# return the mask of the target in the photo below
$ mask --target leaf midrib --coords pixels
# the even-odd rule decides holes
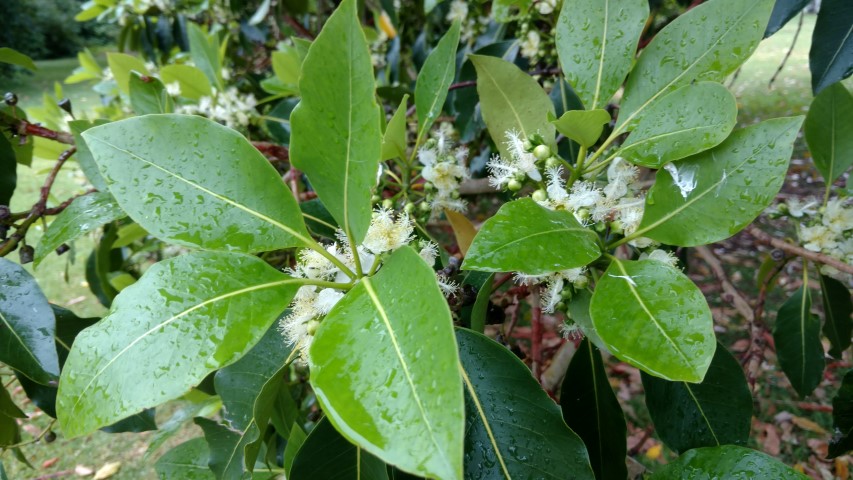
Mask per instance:
[[[418,137],[421,138],[424,132],[432,121],[433,117],[432,113],[439,99],[447,90],[446,88],[439,88],[439,93],[433,96],[433,99],[424,117],[426,121],[419,127]],[[448,76],[451,66],[455,68],[455,61],[445,62],[445,69],[443,74],[439,83],[440,87],[444,86],[447,82],[446,80]],[[456,42],[451,44],[451,51],[458,43],[458,34],[456,37]],[[439,47],[445,46],[440,41],[439,43]],[[444,96],[446,100],[446,94]]]
[[[500,85],[492,75],[488,68],[485,67],[481,69],[484,75],[488,77],[488,78],[503,98],[504,102],[515,118],[520,131],[525,137],[529,136],[519,115],[512,102],[504,92]],[[499,132],[504,134],[507,132]]]
[[[596,110],[599,98],[603,74],[603,67],[605,62],[607,43],[607,38],[609,15],[609,0],[605,0],[604,13],[604,17],[601,47],[601,52],[595,90],[592,105],[589,110]]]
[[[503,455],[499,448],[495,437],[478,396],[464,367],[460,361],[459,368],[465,385],[471,397],[478,414],[482,421],[488,437],[506,479],[511,480],[511,476],[503,458]]]
[[[706,415],[702,406],[687,382],[682,382],[682,383],[696,405],[699,412],[706,424],[717,445],[721,445],[721,444],[711,424],[711,423]]]
[[[853,33],[853,24],[846,34],[843,39],[839,44],[838,48],[835,52],[822,73],[821,72],[820,78],[822,81],[826,74],[833,65],[838,57],[838,56]]]
[[[568,227],[564,228],[542,231],[527,235],[513,240],[498,247],[491,251],[492,255],[517,243],[522,242],[537,236],[572,232],[581,232],[585,233],[590,232],[588,229],[575,227]]]
[[[31,358],[35,361],[36,365],[44,371],[44,367],[40,361],[36,357],[34,353],[29,349],[27,345],[17,333],[15,329],[11,325],[1,310],[0,313],[0,320],[5,324],[8,329],[14,336],[18,341],[23,348],[24,351],[28,353]],[[46,374],[51,375],[45,371]]]
[[[664,138],[689,132],[712,129],[727,125],[727,122],[719,122],[717,123],[687,128],[654,135],[638,140],[633,143],[628,143],[630,136],[626,140],[625,144],[622,145],[619,153],[645,144],[651,142]],[[638,132],[636,130],[630,135],[634,135]]]

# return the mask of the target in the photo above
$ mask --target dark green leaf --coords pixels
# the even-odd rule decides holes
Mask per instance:
[[[851,344],[851,335],[853,331],[853,321],[850,316],[853,312],[853,303],[850,292],[844,284],[830,277],[820,275],[821,285],[822,301],[825,317],[823,331],[824,335],[829,339],[831,346],[829,352],[833,357],[841,359],[843,353]]]
[[[833,398],[832,405],[833,424],[835,429],[835,434],[829,444],[828,458],[834,458],[844,454],[853,449],[853,369],[844,375],[841,385],[836,396]]]
[[[779,30],[808,4],[812,0],[776,0],[771,16],[764,35],[765,38],[771,36]]]
[[[753,401],[741,364],[719,343],[708,371],[702,383],[672,382],[641,373],[648,409],[654,423],[655,431],[666,445],[677,452],[683,452],[692,448],[730,444],[745,445],[748,440],[753,412]]]
[[[415,89],[415,100],[418,119],[418,140],[423,139],[440,113],[448,94],[448,88],[451,84],[455,76],[456,64],[456,53],[460,35],[460,22],[456,21],[441,39],[425,61],[418,74]]]
[[[0,131],[12,147],[17,163],[28,166],[32,163],[34,144],[34,136],[21,137],[13,134],[12,129],[0,129]],[[26,120],[27,117],[23,109],[16,107],[11,107],[4,104],[0,104],[0,118],[8,116],[14,119],[21,119]]]
[[[123,120],[94,128],[82,134],[115,198],[128,215],[154,236],[170,242],[213,250],[266,251],[311,243],[295,199],[274,168],[247,140],[235,131],[201,117],[180,115],[150,115]]]
[[[6,472],[2,462],[0,462],[0,480],[9,480]]]
[[[410,247],[403,247],[390,256],[376,276],[363,278],[332,310],[321,323],[310,349],[311,382],[321,406],[333,425],[348,439],[386,462],[417,474],[439,478],[458,478],[462,476],[462,451],[464,420],[463,394],[451,316],[445,299],[438,287],[433,270]]]
[[[853,135],[849,135],[853,128],[853,96],[842,83],[836,83],[822,91],[813,99],[807,115],[804,126],[804,134],[815,165],[823,177],[826,184],[830,185],[848,169],[853,163]]]
[[[290,155],[294,166],[305,172],[321,200],[353,243],[359,244],[363,239],[371,219],[371,199],[381,154],[380,108],[375,99],[375,80],[367,42],[357,16],[356,0],[345,0],[327,21],[318,37],[312,44],[302,66],[303,74],[300,81],[301,101],[291,115],[292,137]]]
[[[11,48],[3,47],[0,50],[0,63],[5,63],[19,66],[35,72],[37,69],[36,65],[30,57]]]
[[[239,431],[234,430],[207,418],[198,417],[193,420],[203,431],[209,450],[209,456],[208,465],[218,480],[238,480],[244,478],[244,450],[252,442],[252,438],[244,435]]]
[[[623,412],[608,380],[600,352],[588,338],[583,340],[574,355],[562,383],[560,402],[564,419],[570,428],[576,432],[584,442],[589,453],[590,461],[596,480],[624,480],[628,476],[626,460],[627,450],[626,436],[627,428]]]
[[[610,122],[611,118],[610,114],[604,109],[599,109],[595,110],[574,110],[566,111],[559,119],[549,118],[555,126],[557,130],[568,138],[577,142],[582,146],[589,147],[595,144],[603,132],[604,126]]]
[[[654,260],[629,261],[613,258],[610,266],[597,283],[591,302],[590,312],[596,332],[610,351],[620,359],[658,377],[676,381],[701,382],[707,372],[716,348],[712,316],[704,295],[692,281],[676,268]]]
[[[700,448],[688,451],[673,462],[664,467],[651,476],[648,480],[691,480],[730,479],[734,480],[761,479],[786,480],[807,480],[811,477],[797,472],[775,459],[763,453],[744,447],[732,445]]]
[[[211,480],[216,478],[208,466],[209,451],[207,443],[204,438],[194,438],[177,446],[159,458],[154,466],[159,478],[163,480]]]
[[[785,302],[779,310],[773,330],[773,335],[779,364],[794,388],[801,397],[805,397],[813,391],[821,381],[825,364],[823,347],[820,338],[820,321],[818,317],[811,313],[811,293],[806,287],[801,287]]]
[[[814,29],[809,57],[813,92],[817,94],[827,87],[850,75],[853,71],[853,3],[847,0],[823,0]]]
[[[14,403],[8,391],[4,388],[0,388],[0,416],[4,416],[11,419],[22,418],[28,418],[26,414]]]
[[[307,438],[307,434],[303,430],[297,423],[294,423],[291,428],[287,440],[283,454],[283,466],[286,476],[290,477],[293,463],[299,451]],[[355,448],[354,445],[348,443],[347,444]],[[365,453],[365,457],[370,454]],[[338,437],[342,438],[339,434]],[[328,423],[327,421],[323,423]]]
[[[46,385],[55,383],[60,373],[57,351],[54,343],[55,317],[47,300],[33,277],[19,265],[4,258],[0,258],[0,323],[0,346],[0,361],[23,374],[36,382]]]
[[[465,478],[564,478],[570,472],[573,479],[594,479],[584,443],[563,421],[559,407],[550,399],[530,373],[529,369],[510,351],[487,337],[464,329],[457,329],[456,333],[466,392]]]
[[[139,281],[118,295],[107,317],[78,336],[64,368],[57,401],[57,411],[64,434],[73,438],[179,396],[201,381],[211,372],[235,362],[257,342],[287,305],[299,286],[298,281],[281,273],[253,255],[197,252],[166,260],[150,267]]]
[[[312,234],[330,239],[335,239],[338,228],[335,220],[319,199],[314,199],[309,201],[301,202],[299,205],[308,228]]]
[[[0,415],[0,447],[7,447],[17,443],[21,440],[19,426],[16,419],[4,415]]]
[[[532,275],[544,274],[587,265],[600,256],[596,233],[580,225],[573,215],[566,211],[551,211],[539,205],[529,198],[523,198],[503,205],[495,215],[484,223],[474,240],[462,265],[462,269],[497,272],[507,272],[514,271]]]
[[[583,110],[583,106],[580,100],[569,84],[564,80],[560,80],[551,90],[549,97],[554,105],[556,115],[558,118],[568,111],[575,110]],[[579,151],[579,145],[575,142],[567,139],[559,144],[559,153],[572,164],[576,164]]]
[[[189,402],[176,410],[168,420],[159,425],[158,429],[150,438],[143,460],[147,460],[148,456],[159,448],[168,440],[178,433],[185,423],[197,416],[211,416],[221,409],[222,403],[218,396],[207,396],[200,391],[194,390],[195,395],[187,395],[183,398]],[[205,457],[205,465],[206,467],[207,457]]]
[[[109,123],[109,121],[100,119],[95,121],[83,120],[75,120],[68,122],[69,128],[74,137],[77,151],[74,156],[83,171],[91,184],[97,189],[105,193],[108,188],[89,149],[89,147],[83,139],[81,135],[87,129]]]
[[[295,480],[379,480],[388,478],[385,464],[379,459],[355,446],[338,433],[327,418],[318,423],[307,437],[294,458],[288,478]]]
[[[485,326],[486,317],[492,291],[492,286],[494,278],[494,273],[486,274],[479,272],[473,272],[466,277],[464,284],[471,285],[476,289],[477,293],[474,305],[472,307],[469,320],[470,329],[479,333],[483,333]],[[468,279],[472,280],[475,275],[480,280],[474,284]]]
[[[171,113],[174,109],[174,102],[159,79],[149,76],[144,76],[132,71],[129,82],[129,92],[132,110],[138,115],[165,113]]]
[[[598,349],[607,349],[606,345],[602,341],[597,334],[590,315],[590,305],[592,297],[592,293],[588,290],[580,290],[573,295],[568,305],[568,316],[576,325],[580,327],[585,337],[591,341]]]
[[[137,414],[128,417],[106,427],[101,428],[101,431],[108,433],[122,433],[131,432],[135,433],[149,431],[157,429],[155,418],[155,408],[148,408]]]
[[[13,194],[17,184],[17,164],[14,150],[5,136],[0,136],[0,205],[9,205]]]
[[[281,101],[271,110],[265,116],[267,127],[274,140],[283,146],[288,147],[290,143],[291,134],[290,117],[293,110],[298,103],[298,99],[290,98]]]

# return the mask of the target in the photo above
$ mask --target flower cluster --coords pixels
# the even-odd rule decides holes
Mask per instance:
[[[470,176],[466,163],[469,151],[464,147],[454,148],[444,131],[439,131],[436,138],[428,140],[418,152],[418,160],[424,167],[420,174],[426,182],[426,189],[434,191],[427,196],[430,205],[433,210],[447,209],[461,212],[465,207],[465,202],[459,198],[458,185]]]
[[[485,32],[490,22],[490,17],[483,12],[483,6],[482,2],[469,2],[465,0],[454,0],[450,3],[448,12],[445,18],[449,22],[459,21],[461,25],[460,35],[462,42],[467,42],[477,37],[481,34]],[[475,9],[474,13],[469,9]]]
[[[853,265],[853,206],[850,202],[840,198],[835,198],[827,201],[825,206],[816,211],[813,209],[817,202],[810,202],[788,201],[787,206],[788,213],[797,218],[804,218],[810,214],[815,215],[809,221],[800,225],[799,236],[804,248],[811,251],[823,253]],[[853,280],[842,274],[832,267],[824,265],[820,268],[822,273],[847,281]]]
[[[543,179],[537,163],[550,156],[550,149],[546,146],[540,146],[534,147],[531,141],[527,139],[523,139],[520,133],[513,131],[506,131],[506,143],[509,153],[509,159],[500,155],[495,155],[487,164],[489,175],[489,185],[499,189],[507,188],[516,191],[521,188],[521,183],[528,178],[538,182]]]
[[[229,127],[235,129],[248,126],[255,113],[256,99],[252,94],[244,95],[234,86],[218,92],[214,87],[212,96],[204,96],[199,99],[198,104],[190,104],[177,107],[176,113],[201,115],[224,124]]]
[[[544,284],[544,289],[541,298],[541,305],[544,312],[549,313],[553,313],[557,308],[559,303],[570,294],[564,291],[565,287],[569,284],[578,289],[585,288],[588,283],[587,271],[585,267],[574,268],[552,273],[540,275],[535,275],[515,274],[515,281],[520,284],[527,285]]]

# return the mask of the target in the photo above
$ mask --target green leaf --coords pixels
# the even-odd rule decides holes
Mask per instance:
[[[735,98],[723,85],[712,82],[700,82],[684,86],[656,100],[649,106],[637,125],[616,154],[636,164],[657,169],[669,162],[685,158],[716,146],[727,138],[736,124],[737,116],[737,106]]]
[[[433,270],[410,247],[403,247],[390,256],[376,276],[363,278],[332,310],[321,323],[310,349],[311,382],[321,406],[333,425],[348,439],[377,457],[404,470],[423,476],[451,479],[462,477],[462,453],[464,418],[462,383],[458,368],[458,355],[449,308],[436,282]]]
[[[13,418],[4,415],[0,415],[0,447],[7,447],[19,443],[21,439],[19,426],[17,420]]]
[[[289,147],[291,135],[290,116],[293,110],[298,103],[298,99],[293,98],[289,98],[281,101],[271,110],[264,116],[267,128],[274,140],[284,147]]]
[[[147,76],[151,74],[150,73],[141,59],[124,53],[110,52],[107,56],[108,65],[114,77],[119,90],[123,93],[128,94],[131,74],[134,71]]]
[[[589,452],[590,462],[597,480],[624,480],[628,476],[626,460],[627,450],[626,436],[627,428],[623,412],[608,380],[600,352],[587,337],[579,346],[572,359],[562,383],[560,400],[563,416],[568,426],[580,436]]]
[[[811,313],[811,294],[806,285],[797,290],[782,306],[779,310],[773,330],[773,335],[779,364],[794,388],[801,397],[806,397],[815,389],[822,379],[825,365],[824,352],[820,337],[820,321],[818,317]]]
[[[207,443],[204,438],[198,437],[180,444],[159,458],[154,467],[160,480],[172,480],[176,479],[189,480],[212,480],[216,478],[208,466],[209,451]]]
[[[94,230],[109,222],[122,218],[126,215],[109,193],[101,192],[94,192],[77,198],[51,222],[41,239],[35,251],[34,260],[36,267],[49,254],[54,251],[62,244],[73,241],[81,236]]]
[[[8,142],[14,152],[16,162],[26,166],[31,166],[34,147],[34,136],[21,137],[14,134],[9,129],[2,129],[2,134]],[[22,108],[15,108],[5,105],[0,105],[0,117],[5,116],[26,120],[27,117]],[[23,138],[24,142],[20,143]]]
[[[808,480],[809,477],[794,470],[768,455],[745,447],[732,445],[698,448],[687,452],[652,475],[648,480],[688,480],[711,479],[749,479],[756,478],[780,480]]]
[[[595,110],[570,110],[565,112],[559,119],[555,119],[552,115],[549,115],[549,119],[559,132],[568,138],[577,142],[582,146],[589,147],[595,144],[600,137],[606,124],[610,122],[611,118],[610,114],[606,110],[600,109]]]
[[[299,451],[304,444],[307,438],[307,434],[303,430],[296,422],[291,427],[287,440],[283,454],[283,467],[288,478],[291,478],[292,465]],[[348,442],[346,443],[352,447],[358,448]],[[311,466],[315,465],[312,458]],[[365,459],[370,454],[365,453]],[[339,434],[336,435],[342,439]],[[329,428],[333,429],[330,424]],[[343,439],[344,443],[347,440]],[[327,421],[323,423],[329,423]]]
[[[209,450],[208,466],[218,480],[238,480],[244,478],[244,451],[252,441],[251,437],[246,436],[241,433],[207,418],[198,417],[193,420],[203,431]]]
[[[597,334],[590,315],[590,305],[592,297],[592,293],[588,290],[580,290],[575,293],[568,304],[568,316],[576,325],[580,327],[585,337],[591,341],[599,350],[605,349],[606,351],[607,347]]]
[[[209,81],[211,85],[221,88],[222,84],[218,37],[215,33],[209,34],[204,32],[201,27],[194,23],[190,22],[187,25],[187,35],[190,46],[190,55],[193,62],[198,69],[202,71]]]
[[[13,148],[5,136],[0,135],[0,205],[9,205],[13,194],[17,184],[17,164],[15,154]]]
[[[19,418],[21,419],[29,417],[15,404],[6,388],[0,388],[0,416],[4,416],[12,419]]]
[[[19,265],[6,259],[0,258],[0,283],[3,287],[0,291],[0,343],[3,347],[0,351],[0,361],[36,382],[46,385],[55,383],[60,373],[57,351],[54,342],[55,316],[44,295],[33,277]]]
[[[63,370],[57,401],[57,411],[63,431],[69,438],[80,436],[139,411],[178,397],[213,371],[236,361],[258,341],[288,304],[300,282],[283,274],[256,257],[237,253],[196,252],[167,260],[150,267],[139,281],[124,290],[116,297],[109,314],[100,322],[81,333],[77,338]]]
[[[812,102],[805,120],[804,129],[805,138],[812,156],[815,166],[824,178],[826,184],[830,185],[848,169],[853,163],[853,137],[849,134],[853,129],[853,96],[842,83],[837,83],[824,89],[816,96]]]
[[[507,132],[515,132],[526,138],[539,133],[548,145],[554,148],[555,126],[548,121],[547,113],[554,115],[554,105],[533,77],[522,71],[515,65],[500,58],[480,55],[468,55],[477,72],[477,87],[482,115],[490,134],[501,155],[507,158],[511,157],[506,141]]]
[[[100,430],[107,433],[136,433],[150,431],[157,429],[155,418],[155,408],[148,408],[137,414],[132,415],[113,424],[102,428]]]
[[[598,238],[595,232],[580,225],[572,213],[565,211],[551,211],[539,205],[528,197],[504,204],[497,213],[483,224],[474,240],[462,265],[462,269],[497,272],[519,272],[531,275],[539,275],[587,265],[599,257],[601,253],[597,243]]]
[[[823,0],[815,25],[809,57],[813,91],[816,95],[829,86],[850,75],[853,70],[853,4],[846,0]]]
[[[150,115],[122,120],[85,131],[82,135],[88,145],[111,192],[128,215],[153,235],[165,241],[212,250],[267,251],[311,243],[296,201],[273,167],[246,139],[233,130],[201,117],[178,115]]]
[[[77,150],[74,156],[90,183],[97,189],[105,193],[108,188],[100,172],[87,143],[82,139],[82,132],[93,127],[103,125],[109,123],[109,120],[97,119],[93,121],[85,120],[75,120],[68,122],[69,128],[74,137]]]
[[[294,166],[305,172],[318,195],[351,241],[357,244],[363,240],[371,219],[371,199],[381,154],[380,108],[375,99],[375,81],[369,49],[356,13],[356,0],[345,0],[332,15],[317,38],[312,44],[303,63],[300,84],[302,99],[291,115],[292,134],[290,155]]]
[[[455,21],[445,35],[441,38],[436,46],[426,59],[418,74],[415,89],[415,101],[418,120],[418,145],[426,135],[441,111],[448,94],[448,88],[451,84],[456,74],[456,54],[460,36],[460,21]]]
[[[381,161],[397,158],[404,160],[407,159],[406,151],[407,147],[407,126],[406,119],[408,95],[407,93],[401,101],[399,106],[388,123],[383,136]]]
[[[212,97],[212,89],[211,84],[204,72],[193,66],[187,65],[166,65],[160,71],[160,78],[164,84],[169,84],[177,82],[180,88],[180,96],[193,100],[197,100],[204,96]]]
[[[307,437],[294,458],[288,478],[296,480],[318,479],[329,480],[380,480],[388,478],[385,463],[351,443],[338,433],[328,419],[323,419],[318,423]]]
[[[832,407],[833,425],[836,432],[829,444],[828,454],[828,458],[834,458],[844,454],[853,449],[853,370],[849,370],[844,376],[841,384],[836,395],[832,401]]]
[[[646,403],[657,433],[666,445],[677,452],[683,452],[692,448],[730,444],[745,445],[749,437],[753,408],[753,400],[742,368],[739,363],[723,346],[718,344],[708,372],[701,383],[671,382],[642,373],[643,386],[646,394]]]
[[[666,26],[643,51],[626,84],[616,129],[630,127],[656,99],[680,87],[696,81],[721,81],[740,66],[754,51],[763,37],[775,0],[713,0],[691,9]]]
[[[307,226],[312,234],[330,239],[335,240],[338,227],[334,219],[319,199],[313,199],[299,204],[303,216]]]
[[[734,132],[730,137],[717,147],[671,165],[657,173],[655,183],[646,197],[644,216],[635,236],[644,236],[669,245],[690,246],[709,244],[728,238],[747,226],[771,203],[782,186],[802,117],[790,117],[769,120]]]
[[[139,115],[155,114],[160,113],[171,113],[174,109],[174,103],[161,81],[155,77],[143,76],[135,72],[131,72],[129,83],[129,89],[131,105],[134,112]]]
[[[591,302],[590,312],[595,329],[609,351],[622,360],[652,375],[674,381],[701,382],[709,368],[716,346],[711,312],[702,293],[695,284],[678,269],[654,260],[629,261],[613,258],[610,266],[597,283]]]
[[[825,317],[823,329],[823,333],[829,340],[831,345],[829,352],[833,357],[841,359],[843,353],[851,344],[851,334],[853,334],[853,321],[850,316],[853,312],[853,303],[850,292],[844,284],[830,277],[821,275],[820,279],[821,283],[822,303]]]
[[[166,421],[162,423],[149,439],[148,446],[142,461],[146,461],[150,455],[158,449],[167,441],[180,431],[187,421],[191,420],[197,416],[210,416],[215,414],[222,408],[222,403],[218,396],[209,396],[197,390],[193,390],[182,398],[188,402],[183,406],[177,409]],[[206,469],[207,456],[205,456],[204,463]]]
[[[494,273],[486,274],[478,272],[474,272],[466,277],[464,284],[473,286],[477,292],[475,302],[471,309],[469,320],[471,330],[479,333],[483,333],[487,316],[494,277]],[[470,278],[475,274],[482,279],[482,282],[475,282]]]
[[[301,71],[301,66],[303,59],[299,54],[297,48],[285,45],[281,50],[273,52],[271,56],[271,60],[273,71],[280,87],[289,95],[299,95],[299,88],[298,83]]]
[[[466,416],[465,457],[465,478],[564,478],[569,471],[573,479],[594,479],[587,453],[582,441],[564,422],[559,407],[550,399],[530,373],[529,369],[509,350],[485,336],[465,329],[457,329],[456,333],[465,386]]]
[[[600,1],[578,0],[564,0],[556,28],[556,47],[562,69],[567,79],[588,110],[593,110],[606,106],[609,100],[621,86],[632,67],[640,37],[649,14],[649,3],[645,0],[606,0]]]
[[[32,71],[36,71],[37,67],[30,57],[11,48],[3,47],[0,50],[0,63],[3,63],[15,65],[25,68]]]
[[[811,0],[777,0],[775,4],[766,30],[764,36],[769,37],[781,29],[791,19],[811,2]]]

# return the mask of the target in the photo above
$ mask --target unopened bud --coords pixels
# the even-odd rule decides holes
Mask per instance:
[[[537,189],[532,195],[533,200],[538,202],[542,202],[546,201],[548,197],[546,192],[542,189]]]
[[[6,105],[11,106],[15,106],[18,102],[18,98],[16,94],[12,92],[7,92],[4,96],[4,101]]]
[[[558,158],[554,156],[550,156],[546,161],[546,167],[551,168],[555,168],[559,166],[560,166],[561,162],[560,162],[559,158]]]
[[[424,212],[429,212],[432,208],[430,204],[428,202],[424,201],[419,204],[419,206],[420,210]]]
[[[507,187],[509,190],[514,192],[520,190],[522,187],[522,183],[517,180],[513,179],[514,180],[509,181],[507,185]]]
[[[391,209],[393,206],[393,200],[389,199],[386,199],[382,201],[382,206],[387,209]]]
[[[551,156],[551,152],[550,148],[546,145],[539,145],[534,148],[533,153],[536,159],[541,161],[547,159]]]
[[[27,264],[33,262],[34,252],[33,246],[25,245],[20,248],[19,253],[20,264],[22,265]]]
[[[415,206],[414,203],[410,202],[407,202],[404,207],[404,211],[409,214],[411,214],[414,210]]]

